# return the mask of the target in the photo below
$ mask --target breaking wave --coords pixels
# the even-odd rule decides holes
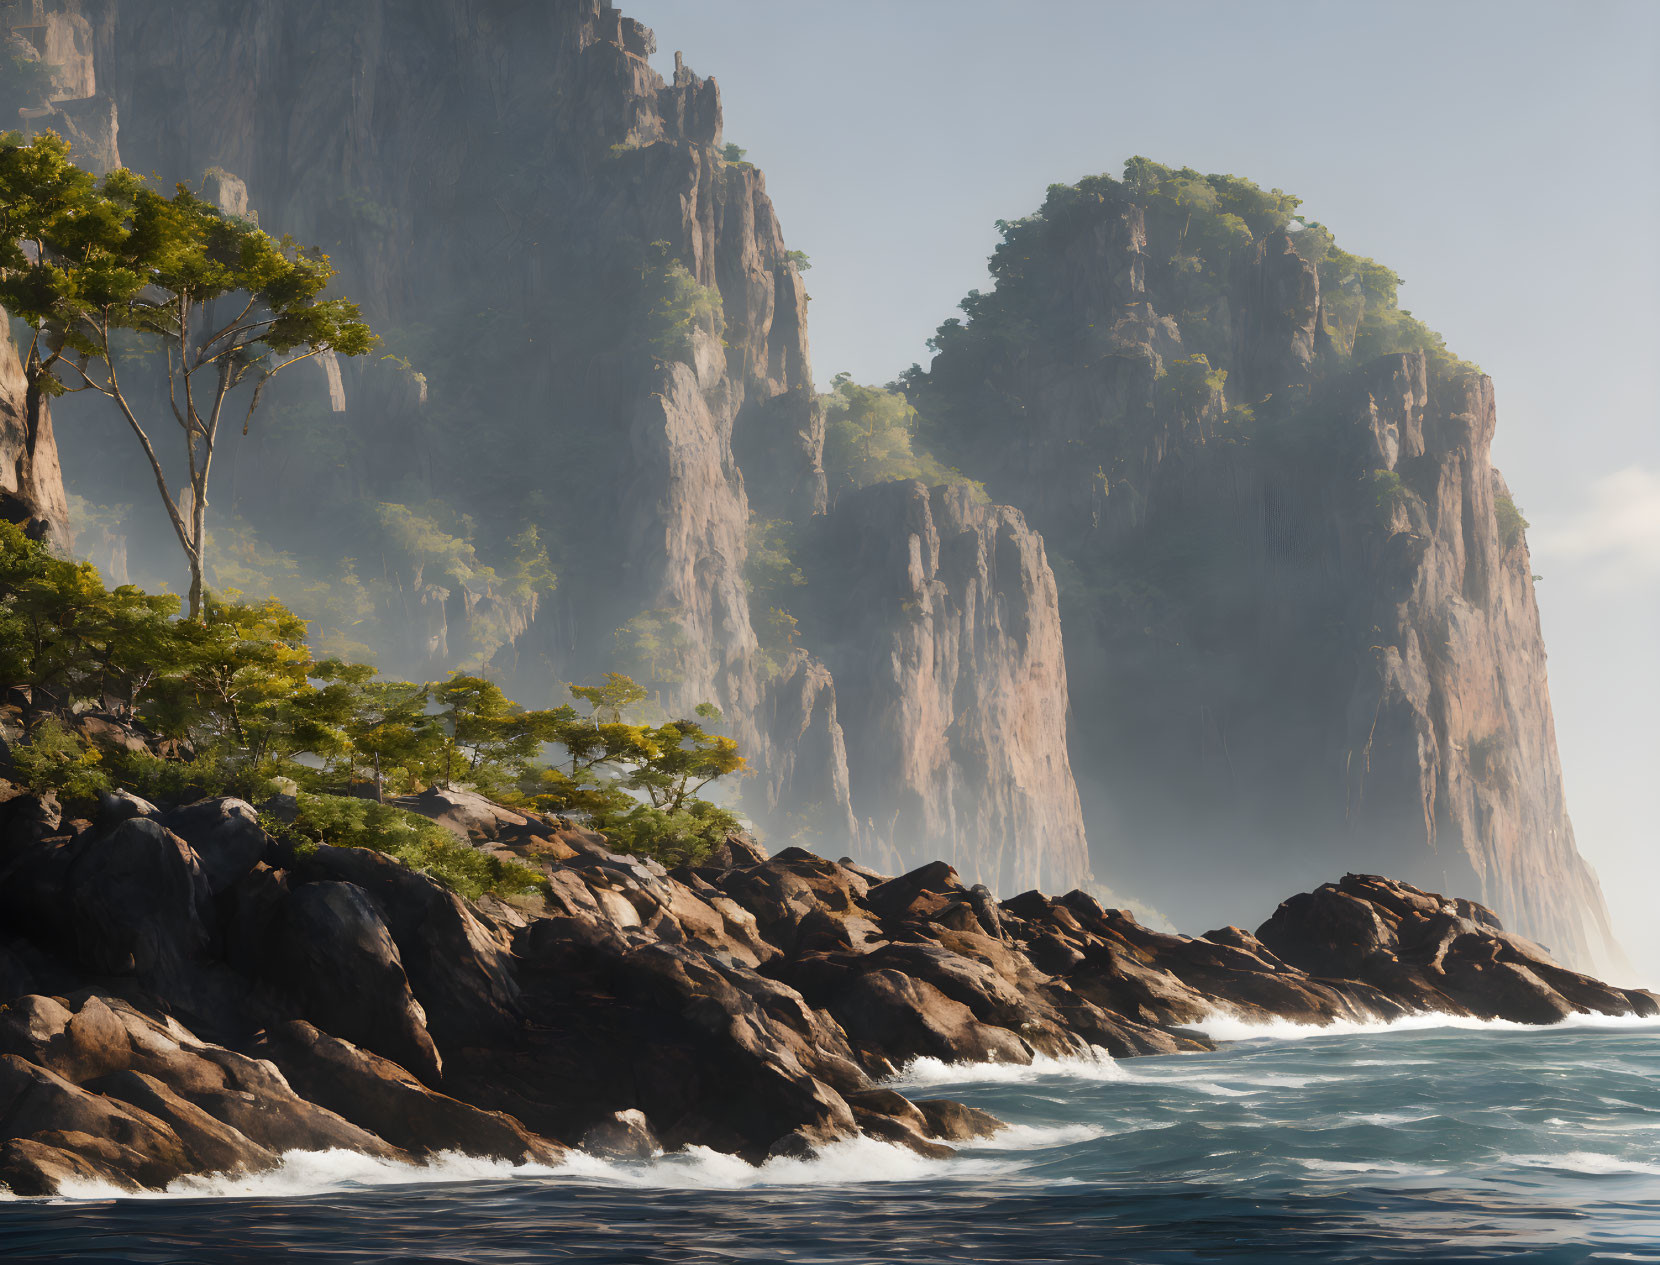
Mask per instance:
[[[934,1160],[878,1139],[858,1137],[824,1146],[811,1158],[778,1157],[755,1166],[736,1156],[697,1145],[642,1161],[616,1161],[573,1150],[559,1165],[522,1164],[445,1152],[419,1164],[383,1159],[347,1150],[287,1151],[277,1166],[260,1172],[181,1177],[163,1190],[134,1192],[99,1182],[66,1182],[57,1196],[25,1201],[0,1190],[0,1201],[23,1202],[195,1199],[205,1198],[288,1199],[407,1186],[529,1181],[691,1191],[881,1183],[991,1176],[1012,1170],[1009,1162],[970,1154]],[[1100,1136],[1100,1129],[1082,1125],[1051,1129],[1017,1126],[970,1145],[977,1150],[1020,1150],[1062,1145]]]
[[[209,1260],[242,1265],[290,1256],[418,1262],[446,1259],[581,1260],[592,1265],[628,1265],[643,1260],[714,1261],[803,1259],[948,1265],[961,1260],[1099,1263],[1103,1243],[1125,1262],[1216,1259],[1356,1265],[1385,1260],[1535,1260],[1554,1265],[1650,1257],[1660,1237],[1660,1022],[1581,1017],[1552,1030],[1422,1015],[1396,1024],[1309,1026],[1212,1021],[1210,1032],[1235,1038],[1215,1052],[1117,1061],[1098,1053],[1021,1065],[913,1062],[898,1085],[985,1108],[1011,1127],[933,1159],[866,1137],[825,1147],[816,1157],[753,1164],[699,1147],[636,1162],[574,1154],[549,1167],[444,1155],[417,1167],[345,1152],[291,1153],[269,1173],[181,1180],[157,1195],[79,1185],[54,1198],[9,1201],[0,1211],[0,1260]]]

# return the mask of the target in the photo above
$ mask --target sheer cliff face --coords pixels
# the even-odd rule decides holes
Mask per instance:
[[[48,402],[39,396],[31,397],[18,352],[8,330],[4,309],[0,309],[0,517],[21,525],[28,534],[66,551],[72,543],[67,504]]]
[[[1388,507],[1387,525],[1357,541],[1355,563],[1377,579],[1371,615],[1379,636],[1349,698],[1347,743],[1349,815],[1360,850],[1371,855],[1423,838],[1430,849],[1413,861],[1421,877],[1440,871],[1509,911],[1520,929],[1577,961],[1611,960],[1614,956],[1600,888],[1576,849],[1563,795],[1528,549],[1520,530],[1508,535],[1495,510],[1510,494],[1488,457],[1495,421],[1492,383],[1484,377],[1453,388],[1427,390],[1423,356],[1403,354],[1376,362],[1364,374],[1357,416],[1367,457],[1379,468],[1405,473],[1409,483]]]
[[[855,804],[866,820],[867,848],[895,872],[944,858],[968,880],[1006,891],[1026,889],[1069,890],[1088,877],[1088,850],[1066,747],[1066,678],[1055,584],[1042,542],[1015,510],[976,502],[968,490],[903,482],[878,485],[841,497],[804,560],[814,600],[803,629],[840,682],[840,719],[851,735],[847,761]]]
[[[1168,239],[1149,246],[1149,215],[1134,197],[1110,195],[1024,240],[1001,308],[988,307],[912,386],[963,466],[1028,517],[1067,560],[1062,597],[1074,713],[1073,748],[1099,871],[1184,920],[1220,914],[1220,894],[1304,883],[1334,865],[1378,872],[1488,902],[1515,928],[1585,965],[1616,958],[1598,883],[1576,850],[1565,807],[1526,540],[1488,451],[1495,423],[1492,382],[1463,366],[1413,353],[1357,358],[1333,343],[1356,335],[1322,300],[1320,273],[1285,232],[1264,232],[1235,254],[1191,329],[1162,312],[1195,307],[1191,264]],[[1017,306],[1025,326],[998,322]]]
[[[435,675],[458,662],[483,612],[512,630],[494,665],[518,697],[537,703],[554,683],[621,666],[643,677],[666,708],[717,702],[758,771],[744,798],[774,837],[890,861],[952,856],[962,870],[1014,887],[1074,882],[1088,871],[1076,794],[1064,757],[1066,698],[1053,579],[1037,536],[1005,512],[924,495],[918,521],[909,490],[838,512],[835,529],[884,570],[846,578],[866,595],[854,621],[830,622],[777,664],[758,652],[744,572],[752,517],[807,524],[826,510],[822,414],[813,402],[804,288],[757,168],[724,157],[719,88],[679,64],[668,81],[651,67],[652,33],[598,0],[380,0],[223,4],[213,0],[46,0],[88,33],[98,87],[118,105],[122,159],[167,181],[212,176],[273,229],[323,246],[375,326],[426,375],[419,390],[382,363],[345,364],[342,377],[308,386],[319,407],[327,384],[339,425],[320,442],[295,443],[267,424],[242,446],[232,507],[281,548],[339,551],[348,529],[306,525],[342,506],[446,498],[502,543],[529,524],[553,545],[558,590],[540,603],[503,612],[433,573],[353,553],[359,570],[391,576],[410,641],[401,670]],[[890,531],[900,555],[926,541],[931,569],[914,594],[875,542]],[[910,667],[838,653],[842,644],[894,642]]]
[[[787,254],[759,171],[718,157],[721,117],[717,85],[681,70],[669,84],[647,64],[651,33],[595,0],[549,5],[426,0],[347,6],[302,0],[299,4],[86,5],[104,51],[102,79],[120,102],[127,163],[182,179],[221,167],[245,180],[248,202],[269,225],[324,244],[377,325],[390,331],[437,316],[498,321],[524,344],[506,383],[433,382],[438,391],[474,390],[499,412],[549,411],[540,449],[510,455],[543,463],[555,483],[566,428],[612,436],[612,451],[583,477],[610,490],[586,507],[607,542],[592,550],[592,571],[613,577],[600,601],[576,579],[528,641],[569,670],[592,668],[616,627],[642,611],[671,611],[684,639],[671,703],[712,698],[744,717],[758,701],[742,578],[747,499],[732,447],[740,431],[774,496],[822,503],[805,336],[805,292]],[[553,310],[626,274],[653,241],[721,296],[727,343],[703,330],[681,356],[659,360],[615,351],[637,331],[613,315],[586,345],[561,346]],[[347,422],[370,448],[393,447],[391,461],[361,460],[346,468],[340,496],[378,496],[412,471],[441,493],[449,452],[423,450],[408,394],[367,368],[349,368]],[[250,454],[275,473],[273,498],[296,485],[290,454]]]

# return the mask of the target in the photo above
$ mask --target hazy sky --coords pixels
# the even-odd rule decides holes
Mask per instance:
[[[1343,3],[1122,3],[1100,0],[621,0],[620,8],[656,29],[664,70],[675,52],[722,85],[727,134],[764,170],[790,246],[810,254],[811,338],[820,385],[841,369],[880,382],[925,356],[924,340],[970,288],[984,285],[995,220],[1031,213],[1048,184],[1119,169],[1129,155],[1240,175],[1296,193],[1347,249],[1381,259],[1405,278],[1401,302],[1494,377],[1501,416],[1495,454],[1529,520],[1569,802],[1582,849],[1598,869],[1624,941],[1654,982],[1660,975],[1660,471],[1660,3],[1654,0]]]

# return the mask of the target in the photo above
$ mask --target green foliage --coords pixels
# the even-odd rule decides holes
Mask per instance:
[[[786,255],[786,261],[798,272],[809,271],[812,265],[806,252],[799,250],[789,250]]]
[[[227,403],[245,387],[244,434],[272,377],[294,364],[324,353],[351,356],[367,353],[377,340],[347,299],[321,297],[334,274],[327,257],[266,234],[250,221],[226,214],[181,183],[171,197],[153,191],[133,172],[118,168],[98,180],[70,163],[67,143],[50,131],[27,144],[15,132],[0,136],[0,304],[33,331],[23,360],[32,399],[88,390],[110,399],[137,439],[190,568],[190,614],[198,616],[203,592],[209,478]],[[187,483],[176,496],[169,488],[166,466],[119,375],[135,352],[164,353],[168,404],[182,434]]]
[[[332,795],[302,793],[297,799],[297,813],[292,823],[263,818],[268,830],[291,843],[366,848],[396,858],[411,869],[431,877],[466,898],[475,900],[488,893],[501,897],[528,894],[545,888],[546,880],[530,867],[482,853],[420,815],[370,800]]]
[[[750,166],[745,160],[747,151],[734,143],[727,142],[720,149],[720,155],[724,162],[735,165]]]
[[[917,443],[917,414],[903,393],[888,389],[858,385],[844,372],[833,378],[831,392],[823,397],[826,419],[823,465],[832,493],[896,480],[917,479],[931,485],[959,483],[974,485],[959,472],[944,465]]]
[[[1386,528],[1391,524],[1395,507],[1408,495],[1402,478],[1396,471],[1385,469],[1375,469],[1367,476],[1366,484],[1378,524]]]
[[[0,52],[0,114],[15,120],[20,109],[39,107],[51,99],[58,89],[56,69],[38,57],[32,57],[14,44]]]
[[[1495,516],[1501,540],[1507,549],[1514,548],[1522,542],[1526,530],[1530,525],[1510,496],[1502,493],[1495,496],[1494,501]]]
[[[511,796],[519,780],[528,774],[544,738],[538,726],[543,714],[528,712],[505,696],[499,685],[487,678],[458,674],[433,689],[433,698],[449,737],[444,776],[446,786],[457,776],[488,794]]]
[[[742,828],[739,819],[726,809],[704,800],[694,800],[688,807],[678,810],[666,810],[648,805],[637,805],[625,812],[605,817],[601,828],[619,851],[652,858],[669,867],[700,862],[731,833]]]
[[[1179,325],[1183,354],[1166,358],[1153,406],[1187,419],[1208,414],[1231,442],[1278,443],[1290,450],[1334,442],[1328,408],[1295,409],[1295,399],[1245,396],[1252,374],[1239,372],[1240,267],[1273,235],[1283,233],[1318,273],[1325,332],[1315,373],[1330,378],[1371,357],[1422,350],[1437,382],[1455,381],[1480,370],[1451,356],[1440,336],[1398,305],[1399,276],[1383,265],[1341,249],[1329,228],[1301,214],[1297,196],[1231,175],[1168,167],[1139,156],[1127,161],[1122,180],[1101,174],[1048,189],[1040,209],[1023,219],[997,222],[1001,238],[989,262],[995,288],[966,294],[959,314],[941,323],[928,345],[935,354],[928,370],[916,365],[901,376],[907,398],[921,416],[913,427],[939,459],[995,484],[1035,420],[1032,410],[1052,406],[1031,398],[1032,383],[1066,381],[1086,372],[1120,384],[1115,404],[1084,432],[1068,436],[1081,472],[1098,471],[1103,488],[1117,488],[1116,464],[1140,442],[1146,396],[1124,388],[1150,360],[1140,300]],[[1082,261],[1135,246],[1138,227],[1144,234],[1144,288],[1101,284],[1100,274]],[[827,437],[827,467],[836,435]]]
[[[306,625],[278,601],[208,593],[199,620],[178,620],[176,598],[152,597],[129,585],[109,592],[91,565],[58,559],[12,524],[0,522],[0,687],[25,686],[24,734],[11,749],[14,766],[26,781],[84,801],[115,782],[164,803],[226,793],[263,800],[282,778],[306,790],[298,835],[374,847],[431,872],[466,894],[523,888],[514,870],[365,800],[325,792],[370,781],[393,794],[460,779],[499,799],[583,816],[621,847],[674,862],[700,857],[739,825],[733,814],[701,797],[708,785],[746,768],[734,739],[705,728],[722,720],[718,707],[701,703],[692,718],[641,724],[626,719],[651,693],[627,675],[609,672],[598,684],[569,686],[576,705],[531,712],[513,702],[487,677],[462,674],[428,685],[382,680],[366,665],[315,657],[306,642]],[[189,758],[91,750],[59,720],[79,703],[114,695],[158,733],[185,744]],[[544,755],[551,747],[564,754],[553,764]]]
[[[1161,394],[1178,415],[1185,418],[1197,418],[1223,398],[1228,371],[1212,368],[1208,359],[1202,352],[1192,356],[1172,360],[1165,365],[1165,372],[1160,381]]]
[[[50,789],[66,806],[77,808],[94,804],[100,794],[110,789],[110,779],[101,766],[101,753],[53,716],[38,722],[27,741],[11,747],[10,753],[15,775],[25,784],[37,789]]]
[[[147,595],[131,585],[109,591],[91,564],[60,560],[10,522],[0,522],[0,681],[29,688],[29,701],[23,712],[27,730],[46,705],[114,697],[129,705],[170,666],[176,597]]]
[[[721,297],[717,289],[701,285],[682,263],[668,254],[668,242],[652,242],[651,252],[642,271],[647,305],[645,325],[646,342],[653,354],[663,360],[687,360],[692,355],[698,331],[703,331],[718,339],[725,332]]]
[[[623,673],[607,672],[598,686],[569,685],[569,690],[573,697],[588,704],[595,723],[620,724],[625,713],[648,698],[650,693]]]
[[[789,608],[796,602],[807,582],[805,574],[793,559],[798,546],[799,528],[786,520],[752,518],[748,529],[745,580],[750,599],[751,616],[760,649],[763,671],[770,679],[782,670],[783,661],[795,644],[797,622]]]
[[[732,738],[707,731],[698,721],[684,719],[644,725],[627,722],[625,711],[643,701],[646,693],[628,678],[612,672],[601,686],[571,686],[573,696],[591,707],[586,718],[568,706],[551,713],[543,734],[566,751],[567,764],[543,770],[536,780],[532,803],[542,811],[580,814],[622,851],[654,857],[667,865],[695,862],[741,825],[733,813],[701,797],[701,792],[714,781],[745,770],[746,763]],[[701,720],[717,723],[721,712],[711,704],[700,704],[695,712]]]
[[[638,613],[613,634],[614,659],[633,676],[638,676],[660,700],[665,691],[681,683],[684,678],[683,668],[690,644],[678,612],[670,608],[658,608]]]

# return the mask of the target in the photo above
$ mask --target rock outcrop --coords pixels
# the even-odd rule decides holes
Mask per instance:
[[[1575,1013],[1660,1015],[1660,997],[1606,985],[1556,965],[1537,945],[1506,933],[1486,908],[1359,874],[1286,901],[1254,936],[1232,926],[1196,939],[1153,931],[1077,890],[1055,899],[1034,891],[1000,902],[940,861],[894,877],[792,848],[770,858],[736,835],[705,865],[668,872],[655,862],[611,853],[589,832],[466,797],[417,797],[419,806],[479,847],[507,850],[540,870],[538,896],[470,903],[377,852],[325,845],[298,850],[266,836],[256,856],[226,842],[247,837],[240,801],[210,801],[165,814],[133,796],[109,795],[96,823],[63,820],[55,802],[7,787],[0,802],[0,1184],[21,1195],[50,1194],[66,1186],[161,1187],[183,1174],[265,1170],[286,1151],[343,1148],[412,1163],[441,1150],[553,1165],[573,1146],[627,1159],[697,1143],[759,1161],[861,1133],[934,1156],[1001,1127],[986,1113],[944,1100],[913,1102],[881,1082],[914,1058],[1029,1063],[1036,1057],[1122,1057],[1208,1047],[1191,1026],[1217,1014],[1320,1024],[1430,1010],[1543,1024]]]
[[[983,503],[967,486],[927,488],[919,482],[895,482],[842,496],[804,554],[809,597],[803,632],[839,681],[838,714],[845,735],[853,803],[868,824],[865,845],[878,864],[904,870],[938,857],[997,892],[1080,886],[1089,873],[1088,849],[1066,744],[1068,696],[1056,586],[1041,540],[1012,509]]]
[[[949,456],[1039,528],[1073,580],[1062,599],[1073,722],[1072,749],[1099,873],[1181,918],[1223,917],[1224,902],[1309,884],[1333,868],[1383,870],[1429,889],[1470,891],[1524,933],[1586,968],[1620,962],[1596,879],[1577,852],[1565,806],[1524,525],[1488,455],[1495,422],[1493,384],[1395,307],[1393,274],[1356,279],[1375,263],[1333,253],[1329,234],[1293,221],[1278,190],[1228,202],[1252,223],[1099,177],[1054,192],[1040,214],[1014,225],[993,264],[999,287],[975,301],[971,322],[943,330],[939,357],[909,385]],[[1187,172],[1170,175],[1223,198],[1240,185]],[[1430,346],[1379,357],[1390,341]]]
[[[28,534],[65,550],[71,545],[68,508],[48,399],[29,390],[18,350],[9,335],[4,310],[0,308],[0,516],[23,527]]]

